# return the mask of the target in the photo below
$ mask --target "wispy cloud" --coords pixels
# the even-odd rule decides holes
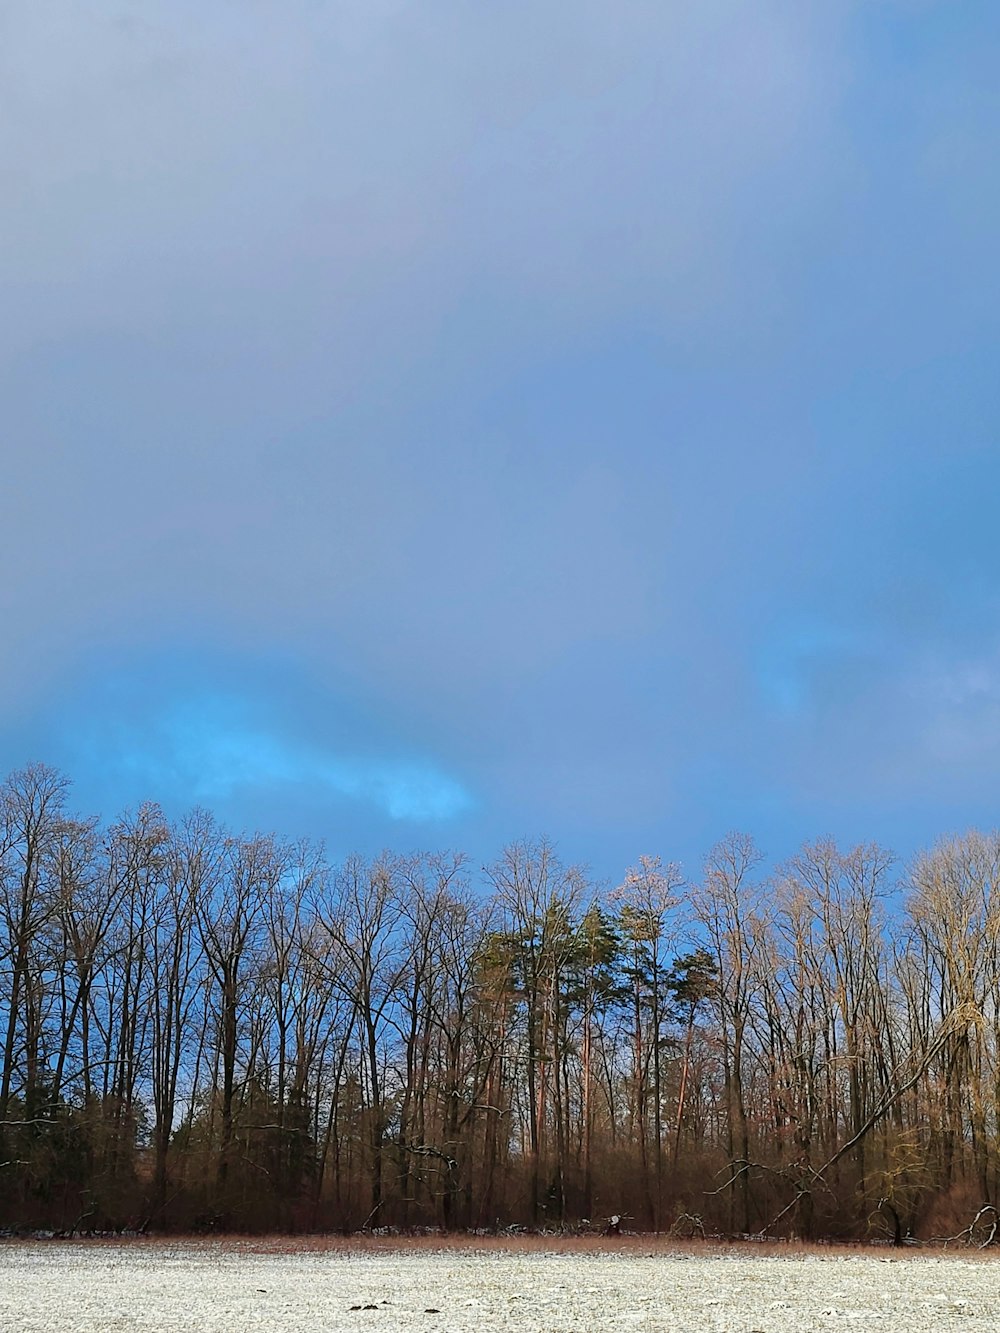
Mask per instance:
[[[935,762],[949,764],[974,763],[1000,754],[1000,649],[968,656],[946,655],[939,649],[922,660],[906,677],[906,691],[917,710],[921,725],[919,731],[924,749]]]
[[[337,752],[263,730],[241,719],[240,701],[208,695],[180,701],[152,720],[152,725],[138,732],[117,728],[116,753],[108,754],[106,742],[92,736],[93,762],[114,762],[155,786],[165,782],[176,790],[187,790],[196,801],[226,800],[246,790],[298,786],[318,788],[333,796],[369,803],[394,819],[422,822],[447,819],[470,809],[473,800],[464,786],[430,761]]]
[[[152,665],[135,661],[101,671],[64,701],[46,757],[55,753],[71,774],[100,772],[108,798],[125,805],[152,798],[173,805],[205,804],[224,811],[247,802],[258,806],[288,796],[311,807],[345,801],[394,820],[421,823],[451,819],[475,808],[470,789],[438,762],[406,744],[394,744],[386,729],[358,720],[358,701],[320,690],[297,673],[267,673],[256,663],[214,662],[199,658]],[[219,683],[227,676],[243,680],[242,685]]]

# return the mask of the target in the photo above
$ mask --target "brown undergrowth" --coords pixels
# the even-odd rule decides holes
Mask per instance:
[[[598,1234],[521,1233],[496,1235],[431,1233],[413,1235],[345,1234],[243,1236],[239,1235],[125,1236],[79,1236],[59,1241],[83,1247],[134,1247],[154,1251],[180,1248],[251,1255],[291,1255],[324,1254],[346,1256],[427,1253],[514,1254],[619,1255],[629,1258],[800,1258],[807,1257],[840,1258],[877,1257],[885,1262],[904,1262],[914,1259],[947,1256],[988,1261],[1000,1258],[1000,1248],[984,1250],[962,1246],[926,1246],[903,1250],[880,1244],[710,1238],[680,1239],[662,1234],[630,1233],[612,1238]],[[25,1241],[8,1238],[5,1243],[15,1245]]]

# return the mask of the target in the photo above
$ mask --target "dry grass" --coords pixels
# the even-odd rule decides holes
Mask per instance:
[[[373,1255],[434,1253],[477,1254],[616,1255],[626,1258],[666,1256],[752,1258],[839,1257],[876,1255],[884,1261],[904,1261],[923,1255],[949,1255],[966,1260],[994,1261],[1000,1257],[1000,1247],[983,1250],[959,1244],[950,1247],[932,1246],[896,1249],[883,1244],[809,1242],[780,1240],[678,1239],[664,1234],[634,1233],[611,1238],[599,1234],[519,1233],[507,1235],[444,1234],[388,1235],[353,1233],[348,1235],[336,1234],[247,1236],[243,1235],[201,1235],[76,1237],[59,1243],[91,1248],[122,1247],[151,1251],[182,1246],[188,1249],[250,1255]],[[6,1245],[18,1245],[20,1241],[8,1238]]]

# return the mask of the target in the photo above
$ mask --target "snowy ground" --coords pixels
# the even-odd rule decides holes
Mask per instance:
[[[769,1255],[745,1249],[676,1251],[637,1241],[617,1249],[512,1248],[354,1247],[347,1244],[296,1250],[283,1243],[220,1242],[0,1242],[0,1330],[21,1333],[133,1330],[232,1333],[254,1330],[336,1333],[345,1330],[439,1330],[455,1333],[501,1329],[594,1332],[598,1330],[734,1330],[740,1333],[882,1328],[917,1333],[945,1328],[1000,1328],[1000,1263],[988,1258],[867,1251]]]

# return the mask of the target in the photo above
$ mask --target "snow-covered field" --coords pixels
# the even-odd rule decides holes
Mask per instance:
[[[1000,1328],[1000,1264],[990,1258],[866,1251],[771,1255],[740,1249],[674,1251],[633,1242],[620,1248],[434,1248],[425,1246],[304,1248],[243,1242],[10,1242],[0,1243],[0,1330],[23,1333],[123,1330],[183,1330],[187,1333],[239,1333],[243,1330],[337,1331],[413,1329],[484,1333],[491,1329],[544,1330],[737,1330],[741,1333],[881,1328],[917,1333],[945,1328]]]

